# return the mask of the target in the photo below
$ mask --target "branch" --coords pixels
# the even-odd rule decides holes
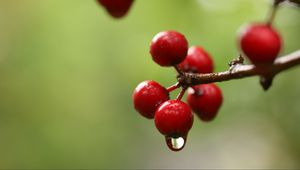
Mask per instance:
[[[190,86],[194,86],[200,84],[207,84],[216,82],[220,82],[227,81],[235,79],[240,79],[253,76],[261,76],[263,81],[269,80],[266,82],[260,82],[263,83],[268,83],[267,87],[263,87],[266,89],[270,86],[273,78],[279,73],[290,68],[300,64],[300,50],[299,50],[292,53],[282,57],[276,59],[273,64],[258,67],[254,65],[245,65],[241,62],[243,61],[241,57],[233,63],[228,71],[216,73],[199,74],[195,73],[186,73],[178,76],[178,81],[186,85]]]
[[[289,0],[290,3],[293,3],[299,7],[300,7],[300,0]]]
[[[299,7],[300,7],[300,0],[274,0],[274,5],[279,5],[281,3],[286,2],[291,3]]]

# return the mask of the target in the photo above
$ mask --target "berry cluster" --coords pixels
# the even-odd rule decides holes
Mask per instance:
[[[163,67],[174,67],[178,73],[178,82],[174,85],[167,88],[152,80],[145,81],[139,84],[134,91],[133,96],[133,101],[135,109],[144,117],[150,119],[154,119],[155,125],[159,132],[165,136],[166,142],[169,148],[174,151],[180,151],[185,145],[188,134],[193,125],[193,112],[203,121],[208,122],[213,120],[216,116],[223,102],[222,92],[220,88],[214,84],[205,84],[193,83],[187,80],[187,73],[198,74],[212,73],[214,63],[209,53],[205,51],[202,47],[196,46],[189,47],[188,42],[183,34],[175,31],[165,31],[157,34],[153,39],[151,43],[150,50],[151,55],[154,62]],[[277,31],[271,26],[272,16],[267,23],[258,23],[250,24],[242,28],[239,34],[238,41],[241,51],[254,65],[258,73],[262,78],[262,80],[266,80],[269,75],[267,67],[272,66],[280,51],[282,45],[281,38]],[[134,0],[97,0],[107,11],[113,18],[121,18],[127,14]],[[177,98],[173,100],[169,98],[169,93],[178,88],[182,89]],[[278,4],[285,0],[274,0],[273,13]],[[272,74],[269,82],[262,84],[266,90],[272,81]],[[187,96],[186,103],[181,100],[187,90]],[[299,2],[290,0],[292,3],[300,4]]]
[[[211,121],[216,115],[222,103],[222,91],[214,84],[208,84],[192,86],[179,81],[174,85],[168,88],[163,87],[159,83],[149,80],[141,83],[137,86],[133,94],[133,101],[135,109],[143,116],[150,119],[154,118],[155,124],[160,133],[165,136],[167,144],[171,150],[176,151],[183,149],[189,131],[193,124],[193,117],[192,110],[202,121]],[[188,42],[183,34],[175,31],[165,31],[157,34],[153,39],[151,43],[150,50],[151,55],[154,62],[163,67],[175,67],[180,75],[184,72],[201,73],[211,73],[213,70],[213,61],[211,57],[203,48],[196,46],[188,47]],[[171,100],[169,97],[169,93],[180,87],[183,89],[175,100]],[[184,94],[188,87],[187,104],[181,101]]]
[[[167,89],[155,81],[149,80],[141,83],[137,86],[133,94],[133,101],[135,109],[143,116],[149,119],[154,119],[156,127],[161,134],[165,136],[166,142],[169,148],[174,151],[182,150],[185,145],[188,133],[193,124],[193,115],[192,111],[203,121],[208,122],[213,120],[216,116],[223,102],[222,92],[218,86],[214,84],[206,84],[194,85],[179,80],[176,84]],[[188,47],[188,42],[183,34],[175,31],[165,31],[157,34],[153,39],[151,43],[150,50],[151,55],[154,62],[163,67],[174,67],[177,71],[179,75],[184,75],[184,73],[192,73],[201,74],[213,72],[213,61],[209,53],[205,51],[202,47],[196,46]],[[281,38],[271,25],[267,24],[251,24],[241,29],[239,37],[239,43],[242,51],[255,66],[260,67],[273,63],[279,53],[281,46]],[[182,89],[176,100],[170,100],[169,93],[181,86]],[[184,94],[188,88],[187,99],[187,104],[181,101]]]

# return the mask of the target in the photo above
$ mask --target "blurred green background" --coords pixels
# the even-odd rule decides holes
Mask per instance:
[[[131,98],[132,92],[138,83],[144,80],[154,79],[166,87],[176,82],[174,69],[158,67],[152,60],[148,52],[149,44],[153,36],[160,31],[172,29],[177,30],[185,34],[191,45],[201,45],[211,53],[215,60],[216,71],[226,70],[228,62],[238,54],[236,42],[236,32],[240,26],[248,22],[264,20],[271,1],[256,0],[137,0],[128,16],[121,20],[114,20],[93,0],[0,0],[0,168],[130,168],[286,168],[300,168],[300,78],[300,67],[289,70],[277,76],[273,86],[266,94],[260,86],[257,77],[220,83],[225,98],[223,106],[216,120],[208,124],[195,119],[186,147],[183,151],[176,153],[169,151],[162,137],[155,128],[153,121],[142,118],[133,108]],[[300,10],[291,6],[285,5],[280,8],[275,24],[285,40],[285,47],[281,54],[286,54],[300,48]]]

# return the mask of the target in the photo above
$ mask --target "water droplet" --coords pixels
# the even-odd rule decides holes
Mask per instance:
[[[166,136],[165,139],[167,144],[170,150],[171,149],[173,151],[179,151],[183,149],[185,145],[186,141],[186,137],[172,137]]]

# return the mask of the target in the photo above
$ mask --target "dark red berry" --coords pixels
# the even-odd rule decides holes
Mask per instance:
[[[274,59],[275,60],[279,53],[281,48],[281,38],[277,31],[270,26],[269,25],[259,24],[253,24],[247,26],[242,29],[239,39],[240,46],[245,55],[249,58],[252,63],[257,64],[268,64],[273,63]]]
[[[187,135],[193,124],[193,115],[191,111],[189,106],[183,102],[179,100],[169,100],[162,104],[158,109],[155,114],[155,124],[157,128],[160,132],[162,134],[169,137],[182,137]]]
[[[161,32],[156,35],[153,39],[151,43],[150,50],[150,52],[154,61],[161,66],[171,66],[176,65],[182,62],[185,58],[187,54],[188,48],[188,43],[185,37],[185,36],[178,32],[174,31],[164,31],[166,32]]]
[[[179,64],[179,68],[183,71],[185,72],[200,73],[209,73],[213,72],[213,61],[210,55],[202,48],[197,46],[194,46],[189,48],[187,57],[185,59],[182,63]]]
[[[128,12],[131,6],[134,1],[135,0],[97,0],[107,11],[110,15],[116,18],[120,18],[126,15]]]
[[[150,81],[145,81],[139,84],[136,88],[133,94],[133,101],[135,109],[143,116],[150,119],[154,118],[154,115],[158,107],[164,102],[168,100],[169,100],[169,94],[167,90],[158,83],[154,81],[148,80]]]
[[[198,116],[201,120],[206,121],[210,121],[214,119],[217,114],[219,109],[221,106],[223,101],[222,92],[215,84],[202,84],[204,85],[200,85],[194,86],[195,87],[189,89],[187,97],[187,101],[190,106],[192,109]]]

